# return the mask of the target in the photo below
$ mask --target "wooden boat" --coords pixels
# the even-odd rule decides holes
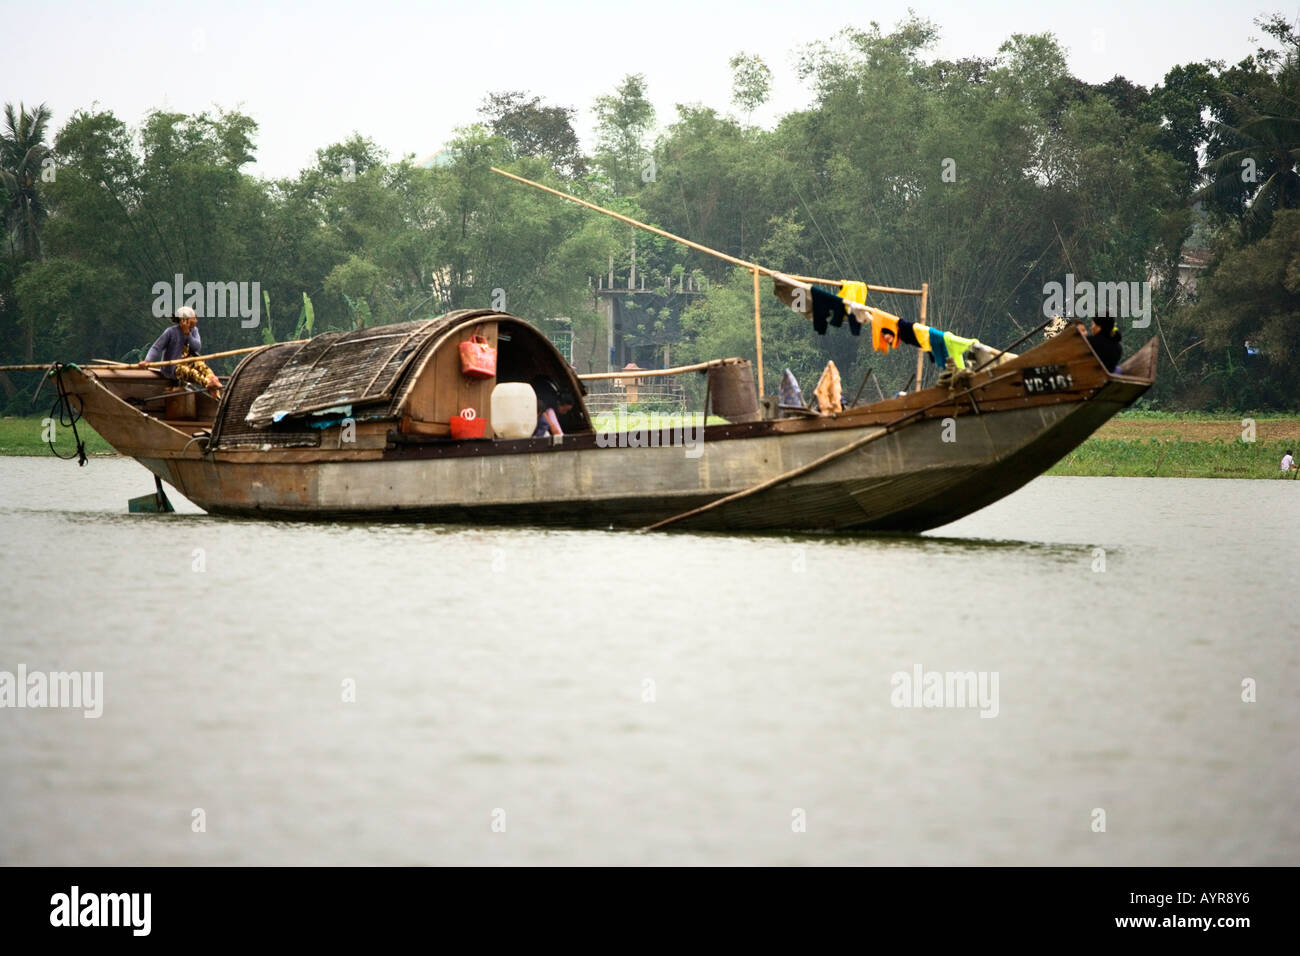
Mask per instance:
[[[565,435],[555,438],[452,439],[450,420],[467,406],[490,418],[489,394],[497,382],[529,382],[541,375],[581,397],[585,386],[541,332],[518,316],[487,310],[461,310],[430,320],[319,336],[305,344],[271,345],[248,354],[229,379],[219,403],[203,393],[168,397],[168,382],[155,371],[128,367],[60,368],[57,374],[72,406],[120,453],[134,458],[207,512],[218,515],[306,520],[390,520],[638,528],[679,518],[671,526],[693,530],[923,531],[961,518],[1015,491],[1055,463],[1152,386],[1157,364],[1154,338],[1123,363],[1122,374],[1108,373],[1076,326],[1007,361],[913,393],[824,416],[736,420],[703,428],[702,445],[626,442],[596,431],[580,397]],[[472,380],[460,373],[458,345],[480,334],[499,350],[496,379]],[[732,359],[721,367],[752,382],[747,363]]]

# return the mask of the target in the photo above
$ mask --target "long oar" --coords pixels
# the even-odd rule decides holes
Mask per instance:
[[[200,361],[212,360],[250,353],[269,347],[265,345],[255,346],[202,355],[188,357],[172,360],[142,363],[147,368],[154,368]],[[274,344],[304,344],[311,340],[295,340],[288,342]]]
[[[269,346],[261,345],[171,360],[140,363],[122,363],[104,359],[94,359],[95,364],[89,364],[79,367],[86,368],[156,368],[242,355],[257,351]],[[58,363],[48,362],[47,363],[0,366],[0,371],[47,371]],[[273,344],[305,344],[311,340],[294,340],[289,342]]]

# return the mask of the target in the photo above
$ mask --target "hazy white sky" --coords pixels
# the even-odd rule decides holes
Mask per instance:
[[[216,106],[242,109],[259,122],[257,173],[286,176],[313,162],[315,150],[360,131],[396,157],[412,152],[421,158],[439,147],[458,126],[473,122],[486,90],[523,89],[579,111],[578,129],[590,148],[591,103],[628,73],[645,73],[661,124],[673,119],[675,103],[696,102],[727,111],[730,95],[729,58],[739,50],[762,55],[777,74],[773,101],[754,119],[769,124],[779,115],[808,104],[808,90],[797,81],[794,66],[801,45],[874,20],[890,28],[911,8],[941,28],[940,56],[991,56],[1011,33],[1054,32],[1068,50],[1073,73],[1093,83],[1120,74],[1149,87],[1175,64],[1212,58],[1235,62],[1254,50],[1254,16],[1275,11],[1296,18],[1296,0],[1261,6],[1216,0],[1088,0],[1008,0],[989,4],[944,0],[888,0],[869,4],[805,0],[718,5],[667,0],[448,3],[395,0],[319,0],[313,3],[50,0],[41,4],[0,0],[0,23],[7,25],[0,68],[0,101],[50,104],[57,129],[72,111],[97,103],[134,127],[151,107],[192,113]]]

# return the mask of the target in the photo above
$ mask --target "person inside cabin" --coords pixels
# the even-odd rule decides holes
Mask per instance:
[[[1086,337],[1088,342],[1108,372],[1117,372],[1122,355],[1121,336],[1114,319],[1106,316],[1098,316],[1093,319],[1091,334]]]
[[[532,437],[562,436],[564,432],[560,420],[573,410],[575,403],[573,397],[567,392],[557,388],[551,380],[539,375],[533,380],[532,385],[537,396],[538,414],[537,425]]]
[[[179,309],[172,319],[173,325],[164,331],[151,346],[144,360],[139,363],[139,367],[145,368],[150,362],[171,361],[201,354],[201,341],[197,327],[197,315],[192,307],[186,306]],[[215,396],[220,390],[220,381],[204,362],[197,361],[163,366],[156,369],[178,386],[188,385],[206,389]]]

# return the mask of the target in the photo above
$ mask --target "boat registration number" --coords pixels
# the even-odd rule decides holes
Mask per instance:
[[[1030,367],[1026,368],[1023,374],[1024,383],[1027,394],[1043,394],[1067,390],[1073,386],[1073,381],[1065,366],[1057,365]]]

